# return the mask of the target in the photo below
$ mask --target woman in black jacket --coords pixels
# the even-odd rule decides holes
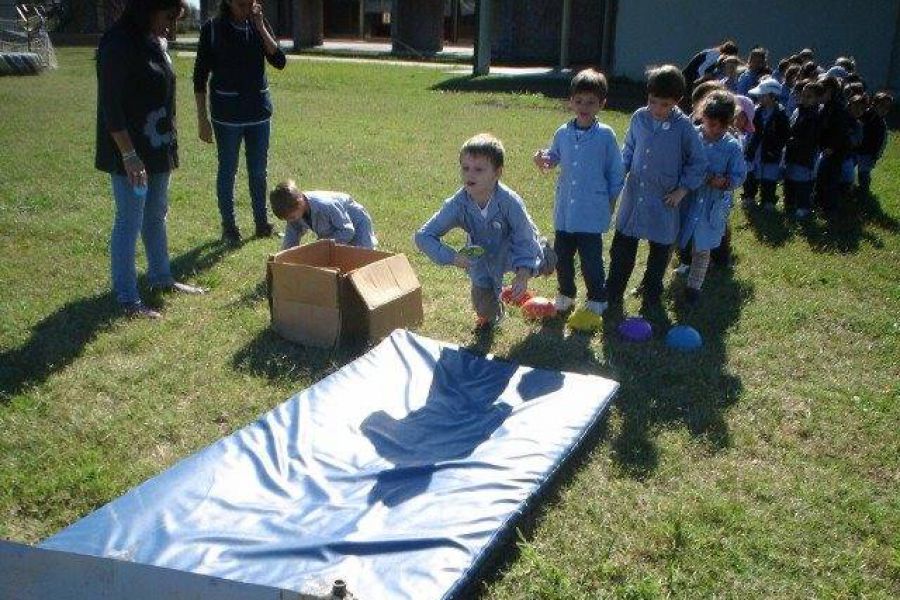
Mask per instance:
[[[110,174],[116,210],[110,245],[112,286],[117,301],[130,316],[158,318],[160,314],[142,303],[138,293],[135,260],[135,250],[138,234],[143,238],[148,264],[148,277],[151,287],[186,293],[203,293],[202,289],[175,282],[171,274],[167,243],[166,220],[170,171],[178,166],[177,137],[175,127],[175,75],[165,48],[165,38],[186,7],[182,0],[130,0],[121,17],[102,37],[96,53],[98,85],[95,167]]]
[[[256,236],[270,236],[274,231],[267,218],[266,195],[266,176],[272,106],[265,70],[265,61],[278,69],[283,69],[286,63],[285,56],[265,23],[261,7],[255,0],[221,0],[219,15],[202,26],[193,76],[198,118],[199,138],[211,144],[214,131],[218,157],[217,195],[222,227],[222,239],[236,245],[241,239],[234,212],[234,183],[242,140],[246,145],[246,159]],[[210,90],[208,114],[207,107],[207,82]]]

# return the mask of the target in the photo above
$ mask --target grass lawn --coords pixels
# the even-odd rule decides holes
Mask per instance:
[[[276,109],[269,169],[271,183],[291,175],[305,189],[337,189],[352,193],[371,210],[383,248],[408,253],[423,283],[425,299],[424,335],[478,348],[529,365],[604,375],[622,383],[597,446],[554,496],[485,593],[490,599],[630,597],[899,597],[900,587],[900,144],[894,135],[874,175],[874,196],[834,229],[817,220],[803,227],[775,215],[737,211],[732,216],[737,262],[733,271],[710,274],[699,310],[684,309],[678,282],[669,282],[667,320],[695,325],[706,339],[702,352],[683,356],[666,348],[659,334],[647,345],[624,345],[610,330],[592,337],[566,335],[559,321],[541,328],[511,316],[491,340],[475,340],[465,279],[457,270],[434,267],[412,246],[411,233],[458,187],[456,149],[471,133],[492,130],[508,147],[505,181],[522,194],[542,231],[549,234],[555,177],[538,174],[529,157],[569,115],[559,101],[538,95],[485,91],[454,92],[458,78],[439,69],[291,61],[285,73],[271,73]],[[177,275],[212,290],[206,297],[155,297],[166,317],[157,323],[119,319],[108,293],[108,241],[113,211],[108,177],[93,169],[95,81],[91,49],[61,49],[60,70],[37,77],[0,79],[0,537],[34,543],[263,413],[353,358],[346,352],[311,351],[282,341],[269,330],[263,283],[265,259],[277,242],[253,239],[234,251],[218,244],[214,148],[197,140],[190,78],[192,59],[174,58],[179,75],[180,165],[171,182],[169,223],[170,249]],[[238,177],[239,219],[246,233],[252,226],[243,166]],[[622,138],[629,114],[607,110],[602,116]],[[542,278],[534,288],[552,297],[555,281]],[[638,300],[629,297],[625,311],[637,312]]]

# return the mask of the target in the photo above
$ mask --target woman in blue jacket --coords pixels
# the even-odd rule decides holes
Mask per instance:
[[[253,0],[221,0],[218,16],[207,21],[202,27],[193,77],[197,108],[199,138],[211,144],[214,131],[218,154],[217,195],[222,227],[222,240],[232,244],[240,243],[241,237],[235,218],[234,203],[234,184],[241,142],[246,144],[246,159],[250,195],[256,235],[266,237],[272,235],[273,229],[267,218],[266,197],[267,186],[266,177],[272,104],[265,72],[265,61],[278,69],[284,69],[286,57],[266,25],[260,4]],[[209,106],[210,118],[207,108],[207,82],[210,88]]]

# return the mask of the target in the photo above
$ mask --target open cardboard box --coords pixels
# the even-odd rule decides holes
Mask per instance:
[[[332,347],[340,343],[354,341],[377,342],[395,329],[420,324],[423,318],[421,286],[405,255],[336,244],[333,240],[320,240],[309,244],[288,249],[270,256],[267,265],[268,296],[273,329],[282,337],[309,346]]]

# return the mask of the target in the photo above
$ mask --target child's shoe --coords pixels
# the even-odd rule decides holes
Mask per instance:
[[[235,247],[241,245],[242,237],[239,229],[235,226],[227,227],[223,227],[221,238],[222,242],[229,246]]]
[[[674,270],[674,274],[682,276],[687,275],[690,269],[690,265],[684,263],[680,263]]]
[[[159,312],[149,307],[140,301],[139,301],[123,306],[125,316],[131,319],[147,319],[154,320],[159,319],[163,316]]]
[[[558,313],[566,312],[570,310],[574,306],[575,302],[573,298],[560,294],[555,297],[554,305]]]
[[[567,320],[567,324],[570,329],[583,332],[594,332],[600,330],[603,324],[602,317],[597,313],[589,309],[585,306],[573,312]]]

